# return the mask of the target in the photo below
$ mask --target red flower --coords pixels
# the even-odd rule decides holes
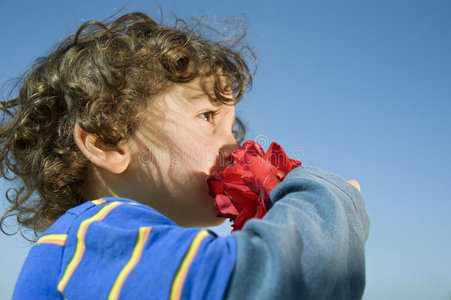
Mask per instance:
[[[247,141],[243,143],[242,149],[237,150],[232,153],[233,162],[231,166],[226,167],[224,171],[213,173],[207,180],[207,184],[210,195],[215,198],[215,205],[218,217],[230,218],[232,222],[233,231],[241,229],[247,220],[255,217],[262,218],[266,213],[269,208],[269,194],[272,189],[285,178],[289,171],[301,165],[300,161],[288,158],[283,149],[277,144],[273,142],[266,153],[258,143],[251,141]]]

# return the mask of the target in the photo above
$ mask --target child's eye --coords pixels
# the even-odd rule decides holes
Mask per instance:
[[[214,116],[215,116],[217,112],[215,111],[209,111],[205,112],[202,113],[198,115],[200,116],[200,117],[206,121],[213,124],[214,122]]]

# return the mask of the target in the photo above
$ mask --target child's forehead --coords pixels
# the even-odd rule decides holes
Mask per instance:
[[[178,122],[186,118],[191,118],[203,112],[212,110],[221,112],[221,115],[228,116],[233,120],[235,117],[235,109],[233,101],[229,103],[224,103],[215,98],[214,93],[214,85],[210,86],[200,82],[200,78],[187,83],[179,83],[172,86],[164,92],[150,100],[149,105],[143,113],[144,119],[153,120],[154,122],[158,120],[172,120]]]
[[[200,105],[207,104],[215,106],[221,106],[225,104],[220,101],[216,99],[214,87],[215,83],[214,79],[210,77],[199,77],[188,83],[183,83],[175,84],[167,91],[162,94],[164,96],[171,99],[171,100],[180,104],[195,105]],[[224,94],[223,96],[227,98],[233,99],[231,94]]]

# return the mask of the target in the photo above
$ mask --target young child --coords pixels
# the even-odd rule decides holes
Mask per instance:
[[[243,229],[225,237],[219,237],[212,232],[197,228],[220,224],[224,220],[216,217],[213,200],[207,193],[205,180],[212,172],[223,170],[231,152],[237,149],[244,130],[235,116],[235,106],[251,83],[251,74],[242,56],[231,48],[202,38],[193,32],[159,25],[143,13],[131,13],[108,23],[88,22],[47,56],[39,59],[23,80],[17,97],[2,103],[4,121],[0,132],[1,142],[0,154],[3,177],[17,175],[19,187],[6,193],[11,205],[2,218],[2,228],[6,217],[15,215],[19,224],[35,230],[40,236],[28,255],[15,287],[14,299],[332,299],[360,299],[363,293],[365,282],[364,246],[367,237],[369,223],[357,182],[351,182],[355,187],[337,176],[312,167],[296,167],[271,193],[272,207],[263,219],[249,220]]]

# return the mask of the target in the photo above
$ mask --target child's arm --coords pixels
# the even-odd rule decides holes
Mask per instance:
[[[365,282],[364,244],[368,236],[369,220],[365,211],[364,201],[359,191],[339,177],[311,167],[301,167],[292,171],[283,182],[272,191],[271,196],[274,205],[263,219],[249,221],[242,230],[233,234],[237,242],[237,255],[236,264],[228,289],[227,298],[232,299],[360,299],[363,293]]]

